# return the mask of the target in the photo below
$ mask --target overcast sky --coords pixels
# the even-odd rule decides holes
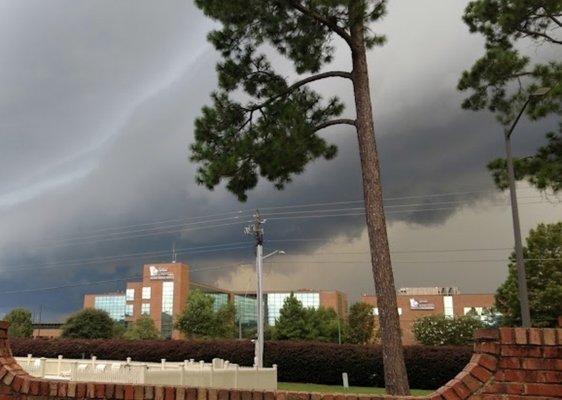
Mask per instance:
[[[147,1],[0,0],[0,307],[0,314],[20,305],[37,312],[43,306],[43,320],[57,321],[81,307],[83,293],[123,290],[125,278],[139,274],[143,262],[168,262],[173,242],[179,250],[179,259],[192,265],[193,279],[243,291],[254,284],[252,267],[252,239],[243,235],[242,228],[256,206],[271,216],[266,224],[266,250],[284,249],[288,255],[276,257],[266,268],[266,288],[285,289],[311,288],[344,290],[353,299],[374,292],[363,216],[359,215],[362,197],[356,137],[349,127],[334,127],[322,134],[340,147],[336,160],[315,162],[280,193],[265,181],[249,194],[249,203],[241,204],[221,187],[212,192],[194,184],[195,166],[189,162],[188,146],[193,141],[193,122],[216,86],[215,65],[219,57],[204,38],[214,25],[187,0]],[[470,34],[460,18],[466,1],[428,0],[389,1],[389,14],[375,29],[388,36],[388,44],[369,53],[376,133],[379,143],[391,247],[397,286],[458,285],[463,292],[492,292],[506,276],[506,259],[512,246],[511,218],[506,195],[495,190],[484,165],[502,153],[501,129],[490,114],[464,111],[460,107],[462,96],[455,89],[460,73],[482,54],[483,39]],[[519,191],[523,232],[540,223],[562,220],[562,206],[558,198],[541,194],[521,183]],[[554,120],[531,124],[523,120],[513,138],[516,155],[531,154],[543,141],[544,133],[554,126]],[[351,106],[350,82],[334,80],[314,84],[323,95],[338,94]],[[349,69],[348,51],[339,45],[333,69]],[[291,78],[294,74],[289,63],[279,62],[280,70]],[[353,107],[347,107],[346,116],[353,117]]]

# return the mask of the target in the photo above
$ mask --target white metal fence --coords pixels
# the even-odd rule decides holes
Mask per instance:
[[[183,386],[236,389],[259,390],[277,390],[277,367],[269,368],[245,367],[230,363],[221,359],[213,359],[213,363],[196,362],[192,359],[180,363],[163,360],[159,363],[150,363],[134,362],[129,358],[124,362],[120,361],[98,360],[95,356],[88,360],[64,359],[61,355],[56,359],[38,358],[28,355],[28,357],[16,357],[17,362],[30,374],[38,377],[76,381],[84,381],[101,382]]]

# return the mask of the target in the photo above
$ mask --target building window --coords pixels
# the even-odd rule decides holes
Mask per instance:
[[[243,325],[255,325],[257,322],[257,298],[250,295],[246,296],[238,295],[234,295],[234,304],[236,311],[236,321]]]
[[[125,307],[126,303],[124,295],[104,295],[102,296],[96,296],[94,300],[94,308],[105,311],[109,314],[111,318],[117,321],[121,321],[125,319]]]
[[[224,293],[206,293],[214,299],[213,306],[214,311],[218,311],[221,307],[227,304],[228,304],[228,294]]]
[[[379,311],[378,307],[374,307],[373,310],[373,315],[377,316],[379,315]],[[398,307],[398,314],[401,315],[402,315],[402,308],[400,307]]]
[[[132,317],[134,312],[134,308],[132,304],[127,304],[126,307],[125,312],[125,316],[128,317]]]
[[[453,318],[454,317],[453,298],[452,296],[443,296],[444,311],[444,315],[449,318]]]
[[[173,323],[172,325],[173,311],[174,285],[174,281],[165,281],[162,285],[162,301],[161,324],[161,333],[163,338],[171,338]]]
[[[464,313],[464,315],[466,315],[470,313],[471,315],[480,316],[483,314],[484,308],[482,307],[464,307],[463,311]]]
[[[151,298],[151,287],[143,287],[142,290],[142,299],[145,300],[150,300]]]
[[[126,300],[129,301],[133,301],[134,299],[135,294],[135,290],[133,288],[129,288],[127,289],[126,290]]]
[[[141,314],[144,315],[150,315],[150,303],[142,303],[141,308]]]

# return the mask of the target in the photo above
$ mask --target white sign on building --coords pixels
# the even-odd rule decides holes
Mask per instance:
[[[174,278],[174,274],[165,267],[161,267],[153,265],[149,266],[150,279],[153,280],[169,280]]]

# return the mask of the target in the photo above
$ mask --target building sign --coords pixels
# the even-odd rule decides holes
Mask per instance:
[[[435,308],[435,304],[431,303],[430,303],[426,300],[417,300],[414,298],[410,298],[410,308],[413,310],[434,310]]]
[[[174,274],[167,269],[169,268],[163,267],[159,267],[152,265],[149,268],[150,279],[153,280],[169,280],[174,278]]]

